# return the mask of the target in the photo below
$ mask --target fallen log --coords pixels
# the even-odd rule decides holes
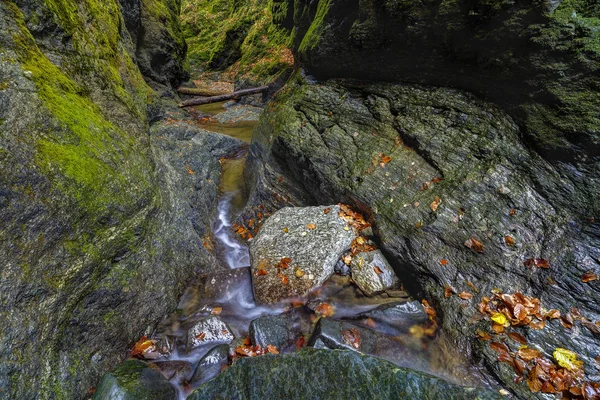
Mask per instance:
[[[188,107],[198,105],[208,104],[218,102],[234,99],[244,96],[255,94],[267,91],[270,88],[267,86],[262,86],[262,87],[246,89],[240,90],[229,94],[209,97],[200,97],[191,99],[183,102],[179,104],[179,107]]]
[[[176,90],[181,94],[199,96],[214,96],[223,95],[227,94],[227,92],[218,90],[214,90],[203,88],[196,88],[180,87]]]

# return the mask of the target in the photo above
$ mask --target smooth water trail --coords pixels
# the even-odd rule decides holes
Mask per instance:
[[[227,193],[222,195],[219,201],[217,211],[218,216],[213,227],[213,232],[218,242],[218,244],[222,249],[222,255],[227,265],[233,269],[250,266],[250,259],[248,247],[242,244],[234,238],[234,234],[231,229],[232,225],[230,221],[232,203],[235,193]]]

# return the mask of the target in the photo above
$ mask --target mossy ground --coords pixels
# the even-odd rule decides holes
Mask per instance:
[[[248,2],[221,0],[184,0],[182,8],[182,20],[184,32],[189,48],[188,57],[192,70],[197,71],[208,68],[225,69],[234,73],[237,77],[258,83],[268,83],[278,78],[293,67],[294,59],[290,48],[293,41],[294,31],[280,25],[290,11],[285,4],[276,3],[272,0],[256,0]]]

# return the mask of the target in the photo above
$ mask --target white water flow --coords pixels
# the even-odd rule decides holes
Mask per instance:
[[[213,232],[218,242],[218,244],[222,249],[222,253],[224,260],[229,267],[233,269],[250,266],[250,261],[249,252],[247,247],[234,238],[231,227],[232,225],[229,219],[231,214],[232,202],[235,193],[228,193],[222,195],[217,208],[218,216],[213,228]]]

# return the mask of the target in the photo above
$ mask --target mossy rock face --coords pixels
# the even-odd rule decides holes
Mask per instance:
[[[484,342],[476,339],[475,330],[491,331],[491,321],[470,323],[480,315],[476,305],[495,288],[507,293],[519,292],[539,298],[546,309],[558,309],[565,314],[573,306],[591,321],[600,320],[600,314],[593,300],[600,296],[599,286],[581,282],[581,277],[588,270],[596,268],[594,260],[598,259],[598,219],[591,219],[598,203],[589,201],[590,193],[597,193],[598,185],[592,180],[579,186],[523,142],[522,130],[512,117],[496,106],[469,94],[451,89],[385,83],[375,84],[343,80],[311,84],[297,76],[274,100],[262,117],[251,146],[247,169],[253,190],[245,217],[250,219],[257,209],[269,212],[284,207],[346,202],[362,211],[373,223],[379,246],[407,289],[417,295],[428,299],[438,312],[439,323],[461,352],[483,361],[505,384],[524,398],[534,397],[525,383],[514,384],[514,372],[508,364],[497,362],[497,354]],[[551,321],[541,330],[526,328],[518,330],[527,337],[528,345],[541,349],[549,359],[556,347],[572,349],[584,360],[587,374],[595,373],[594,359],[600,351],[595,333],[582,325],[575,337],[557,321]],[[528,268],[522,263],[532,257],[549,259],[551,269]],[[450,285],[456,292],[471,291],[474,299],[467,302],[455,296],[445,297],[445,285]],[[471,249],[464,244],[471,237],[483,243],[483,254]],[[514,245],[507,244],[506,235],[514,239]]]
[[[147,364],[138,360],[128,360],[119,366],[113,371],[104,376],[96,389],[92,398],[94,400],[109,400],[113,399],[128,400],[177,400],[177,391],[161,373],[153,369]]]
[[[479,94],[503,107],[523,129],[524,138],[548,160],[556,164],[576,183],[580,179],[573,166],[588,179],[595,179],[600,151],[600,117],[597,111],[600,107],[600,3],[588,0],[540,1],[499,1],[467,0],[427,2],[403,1],[342,1],[332,2],[321,0],[317,10],[311,12],[312,23],[295,51],[299,64],[312,74],[322,79],[335,78],[353,78],[361,80],[411,82],[458,88]],[[308,1],[298,0],[296,7],[301,9]]]
[[[241,359],[214,379],[204,384],[187,397],[192,400],[209,399],[230,399],[243,400],[273,398],[278,399],[433,399],[441,398],[458,400],[463,399],[467,400],[499,399],[503,396],[489,390],[458,386],[426,374],[403,368],[399,368],[388,362],[351,351],[327,350],[314,350],[310,349],[287,355],[271,355]]]
[[[112,368],[142,334],[175,308],[179,295],[196,270],[207,270],[217,262],[200,245],[216,205],[216,193],[220,172],[218,158],[237,144],[188,126],[155,123],[149,135],[148,109],[154,122],[163,118],[169,105],[163,104],[145,81],[164,87],[170,83],[141,74],[142,52],[160,52],[165,42],[176,48],[182,43],[164,33],[177,27],[175,2],[157,2],[157,10],[145,4],[147,10],[173,13],[170,20],[164,14],[151,21],[141,18],[142,28],[162,30],[162,42],[133,42],[129,36],[120,1],[7,1],[0,1],[0,200],[2,272],[0,304],[0,397],[66,399],[83,397],[104,372]],[[153,68],[167,68],[177,74],[175,66],[183,63],[183,52],[154,59]],[[195,175],[188,173],[186,166],[195,170]],[[176,117],[176,107],[168,111]]]

